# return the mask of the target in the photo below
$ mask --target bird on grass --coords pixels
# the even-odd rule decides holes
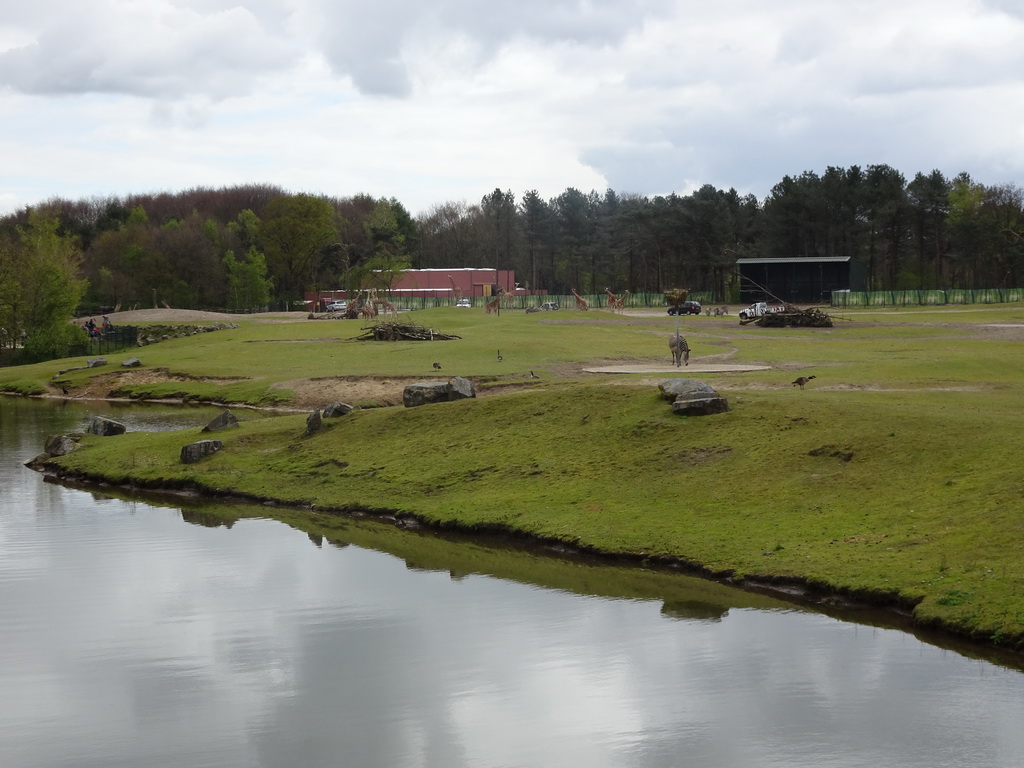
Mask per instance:
[[[530,377],[536,379],[541,378],[535,374],[531,369],[530,373]]]
[[[806,384],[811,380],[816,378],[816,376],[812,375],[810,376],[802,376],[793,381],[791,385],[798,386],[803,389],[805,384]]]
[[[434,370],[441,370],[441,366],[438,362],[434,362],[432,365]]]
[[[503,358],[499,350],[497,354],[497,359],[499,362],[503,360]]]

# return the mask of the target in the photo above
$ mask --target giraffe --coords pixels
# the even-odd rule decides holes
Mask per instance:
[[[629,290],[625,290],[623,294],[619,299],[619,306],[620,310],[624,310],[626,306],[630,292]]]
[[[673,358],[673,362],[676,367],[679,367],[681,363],[688,366],[688,362],[690,353],[690,349],[685,337],[680,337],[677,330],[676,335],[670,337],[668,344]]]
[[[373,319],[377,314],[376,308],[367,296],[365,291],[361,291],[357,296],[350,308],[349,312],[355,312],[357,316],[365,320]]]
[[[607,305],[609,310],[614,312],[619,310],[623,306],[619,297],[610,290],[607,286],[604,291],[608,294],[608,300]]]
[[[454,280],[451,274],[449,274],[448,278],[451,284],[454,297],[456,303],[463,298],[463,290]]]
[[[396,321],[398,317],[396,308],[393,303],[385,299],[379,299],[375,298],[372,302],[375,314],[383,311],[385,314],[393,316]]]
[[[493,312],[498,312],[500,308],[499,306],[500,300],[500,296],[496,296],[489,302],[485,306],[487,316]]]
[[[511,309],[513,307],[515,300],[515,294],[502,288],[501,288],[498,296],[502,305],[507,309]]]
[[[571,294],[575,297],[576,303],[576,309],[585,311],[589,309],[589,302],[575,291],[575,289],[571,289]]]

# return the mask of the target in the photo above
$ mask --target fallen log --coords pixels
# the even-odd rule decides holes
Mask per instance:
[[[832,318],[818,307],[803,309],[787,304],[783,311],[767,313],[753,320],[758,325],[762,327],[833,327]]]
[[[366,329],[361,334],[353,339],[359,341],[391,341],[408,340],[419,341],[452,340],[460,339],[460,336],[441,333],[433,329],[417,325],[393,322],[383,322]]]

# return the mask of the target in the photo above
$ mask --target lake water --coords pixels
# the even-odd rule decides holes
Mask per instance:
[[[204,424],[214,412],[0,399],[0,765],[6,768],[222,767],[315,768],[322,766],[475,768],[533,766],[867,767],[1024,766],[1024,674],[1005,664],[939,648],[898,629],[852,622],[702,580],[400,530],[374,523],[336,519],[285,524],[243,509],[207,508],[118,499],[52,484],[20,464],[40,452],[45,435],[79,429],[89,414],[110,414],[138,430]]]

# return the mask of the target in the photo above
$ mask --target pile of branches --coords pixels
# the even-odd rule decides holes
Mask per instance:
[[[393,322],[383,322],[366,329],[354,340],[363,341],[396,341],[403,340],[424,341],[461,339],[459,336],[443,334],[431,329],[416,325]]]
[[[833,320],[828,314],[817,307],[804,309],[785,303],[785,309],[781,312],[768,313],[751,321],[762,327],[833,327]]]

